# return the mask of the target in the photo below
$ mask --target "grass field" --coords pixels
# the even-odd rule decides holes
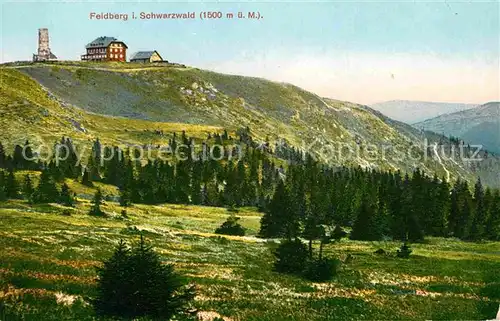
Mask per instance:
[[[327,252],[342,259],[349,253],[354,257],[350,263],[343,265],[340,274],[330,283],[312,283],[293,277],[272,272],[272,248],[274,243],[256,238],[261,214],[250,208],[240,209],[237,214],[248,231],[247,237],[220,237],[211,233],[231,214],[225,209],[193,206],[171,205],[154,206],[136,205],[127,209],[128,219],[123,219],[120,214],[122,209],[117,203],[107,202],[103,209],[109,214],[109,218],[93,218],[86,215],[90,204],[82,198],[76,208],[70,209],[71,216],[61,215],[65,207],[54,204],[31,206],[23,201],[0,202],[0,320],[92,320],[96,318],[87,302],[94,292],[95,266],[111,255],[113,248],[121,238],[132,243],[138,241],[140,230],[166,261],[173,262],[199,289],[194,305],[201,311],[214,311],[231,320],[396,320],[457,320],[493,319],[498,309],[500,297],[500,243],[466,243],[454,240],[429,238],[426,244],[413,245],[413,254],[409,260],[395,258],[393,254],[399,244],[392,242],[357,242],[346,240],[327,246]],[[381,256],[372,253],[380,247],[390,254]]]

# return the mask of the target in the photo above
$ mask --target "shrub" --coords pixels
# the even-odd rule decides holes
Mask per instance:
[[[337,273],[341,263],[339,259],[325,258],[315,259],[308,262],[304,271],[304,276],[311,281],[318,282],[323,282],[331,280]]]
[[[131,250],[127,248],[124,242],[120,241],[111,258],[104,263],[103,267],[98,269],[97,296],[92,301],[93,307],[98,315],[130,319],[147,317],[155,319],[168,320],[173,316],[186,310],[187,306],[193,299],[195,295],[194,286],[186,286],[182,277],[175,272],[172,264],[162,264],[160,258],[150,247],[146,245],[142,236],[138,247]]]
[[[412,252],[411,248],[405,243],[397,250],[397,257],[402,258],[409,258],[409,257]]]
[[[244,236],[245,234],[245,229],[237,222],[240,218],[233,215],[231,215],[222,225],[215,230],[216,235],[217,234],[222,234],[229,235]]]
[[[347,236],[348,234],[348,233],[344,231],[344,230],[340,225],[336,225],[332,233],[331,238],[338,241],[339,240]]]
[[[276,260],[274,266],[275,271],[283,273],[298,274],[302,274],[307,263],[309,256],[307,246],[298,239],[294,240],[285,240],[276,248],[275,253]]]
[[[219,236],[211,236],[210,239],[214,242],[218,244],[225,245],[229,244],[230,242],[227,238]]]

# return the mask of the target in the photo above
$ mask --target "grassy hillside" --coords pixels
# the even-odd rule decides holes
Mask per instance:
[[[96,272],[94,267],[110,255],[113,248],[120,239],[137,243],[141,230],[164,260],[172,263],[198,286],[198,292],[194,305],[201,311],[213,311],[232,320],[278,321],[283,320],[358,320],[491,319],[496,313],[500,299],[498,295],[500,260],[500,243],[471,244],[447,239],[429,239],[427,243],[413,246],[414,252],[409,260],[395,258],[394,253],[399,244],[391,242],[357,242],[345,240],[327,246],[326,253],[343,258],[350,253],[354,258],[333,281],[319,284],[272,272],[272,244],[253,237],[258,229],[260,214],[250,208],[240,210],[237,214],[249,232],[248,237],[219,237],[211,233],[229,214],[226,209],[194,206],[169,205],[151,206],[135,205],[127,210],[129,218],[124,220],[120,215],[121,208],[115,203],[107,202],[103,209],[111,216],[107,219],[88,217],[89,202],[80,198],[80,203],[71,212],[71,216],[61,216],[64,207],[54,204],[31,206],[22,201],[0,202],[0,277],[0,317],[5,320],[93,320],[93,313],[87,298],[93,295]],[[390,253],[380,256],[372,253],[380,247]]]
[[[419,166],[430,175],[437,173],[440,177],[476,179],[468,165],[435,155],[431,147],[444,138],[437,135],[420,132],[407,125],[391,120],[365,106],[323,98],[289,84],[277,83],[258,78],[225,75],[193,68],[174,66],[67,62],[52,64],[22,64],[15,66],[4,66],[0,71],[2,96],[0,104],[2,132],[0,139],[7,144],[19,143],[27,139],[36,144],[43,141],[51,143],[65,134],[80,142],[87,142],[98,137],[106,144],[165,144],[168,137],[155,136],[154,129],[160,129],[166,132],[185,130],[193,137],[206,137],[207,132],[221,131],[223,127],[233,131],[249,125],[256,140],[264,141],[268,137],[273,141],[284,139],[291,145],[311,152],[325,162],[335,165],[359,166],[389,170],[411,171]]]
[[[164,260],[171,263],[199,288],[194,305],[205,314],[224,316],[226,321],[353,320],[492,319],[496,313],[499,303],[500,242],[467,243],[452,239],[428,238],[424,244],[411,244],[414,251],[409,260],[395,258],[398,242],[363,242],[346,240],[325,246],[326,255],[344,260],[350,255],[354,258],[343,266],[338,276],[326,283],[315,283],[272,271],[275,241],[256,238],[262,214],[254,208],[229,209],[213,207],[161,204],[155,206],[135,204],[128,208],[126,217],[120,214],[124,209],[116,203],[117,187],[97,182],[91,188],[71,179],[65,179],[71,190],[77,194],[78,201],[74,209],[55,204],[30,205],[26,201],[12,200],[0,204],[0,320],[95,320],[89,301],[95,290],[96,267],[109,256],[120,239],[136,243],[142,233]],[[225,75],[182,66],[64,62],[52,64],[15,64],[0,68],[0,140],[8,149],[28,139],[36,145],[43,143],[50,145],[64,136],[72,137],[76,144],[89,144],[98,137],[104,145],[167,144],[172,133],[185,130],[190,137],[205,139],[208,133],[220,132],[227,128],[232,136],[241,127],[249,126],[253,137],[260,142],[269,137],[272,143],[284,138],[291,145],[307,150],[329,164],[409,171],[419,167],[429,174],[436,173],[451,180],[460,177],[473,181],[479,170],[490,171],[498,162],[496,158],[488,158],[488,167],[472,169],[466,164],[439,156],[435,143],[444,142],[444,138],[436,134],[424,132],[388,118],[365,106],[319,97],[294,86],[255,78]],[[234,211],[247,231],[246,237],[219,236],[212,233]],[[90,199],[99,187],[107,197],[103,208],[108,218],[89,217]],[[384,155],[373,156],[371,145],[379,152],[385,145]],[[338,153],[338,147],[354,151],[348,155]],[[17,170],[18,182],[28,172]],[[39,172],[29,172],[36,185]],[[379,248],[388,251],[386,255],[373,254]]]
[[[1,132],[0,139],[4,145],[11,147],[15,144],[23,143],[27,138],[35,145],[44,142],[48,144],[59,141],[62,136],[68,136],[80,143],[91,141],[98,137],[106,144],[143,144],[147,143],[158,144],[167,142],[168,137],[161,137],[154,134],[154,130],[163,130],[166,134],[185,130],[191,137],[205,138],[207,133],[223,131],[220,127],[189,124],[155,122],[119,117],[113,117],[90,113],[62,102],[35,81],[16,70],[10,69],[0,69],[0,111],[2,115],[0,119]]]

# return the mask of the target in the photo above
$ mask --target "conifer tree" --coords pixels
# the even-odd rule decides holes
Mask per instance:
[[[24,156],[23,154],[23,150],[22,146],[18,145],[15,145],[15,146],[12,158],[12,164],[14,168],[19,169],[25,169],[25,165],[26,161]]]
[[[129,187],[127,186],[122,186],[124,187],[120,188],[120,193],[119,200],[120,206],[127,207],[131,205],[132,203],[132,194]]]
[[[287,224],[291,224],[293,222],[287,221],[287,216],[290,212],[290,201],[287,190],[283,181],[280,180],[272,199],[268,207],[268,211],[263,216],[261,220],[260,236],[267,238],[283,237],[286,233]]]
[[[58,202],[60,195],[56,185],[53,178],[51,177],[49,169],[46,168],[42,171],[38,185],[33,195],[33,203],[43,203]]]
[[[24,198],[30,202],[32,202],[32,199],[34,191],[35,191],[33,185],[31,178],[28,174],[26,174],[24,180],[22,191]]]
[[[447,235],[447,219],[449,215],[450,209],[450,189],[448,184],[444,178],[439,182],[436,177],[433,182],[434,187],[434,191],[432,195],[431,195],[435,200],[433,207],[431,219],[428,224],[428,228],[426,229],[430,235],[443,237]]]
[[[362,240],[373,241],[380,240],[382,237],[381,230],[376,219],[376,207],[371,203],[366,195],[365,195],[362,200],[358,215],[353,227],[350,237],[354,240]]]
[[[131,298],[125,297],[128,291],[126,282],[129,277],[129,271],[130,251],[123,240],[121,240],[115,249],[113,254],[104,264],[102,268],[98,268],[98,273],[99,277],[97,286],[98,292],[97,296],[92,302],[98,315],[118,315],[123,312],[124,308],[131,308],[124,305],[132,302],[127,302]]]
[[[82,184],[89,187],[93,187],[93,184],[90,177],[90,173],[88,169],[89,168],[85,168],[83,172],[82,180]]]
[[[183,277],[175,271],[173,264],[163,264],[160,258],[151,247],[147,245],[141,235],[141,241],[139,245],[130,251],[122,241],[119,244],[111,258],[105,262],[103,267],[98,269],[97,297],[91,301],[98,316],[115,317],[129,319],[140,319],[149,318],[157,320],[170,320],[175,315],[185,312],[195,295],[195,287],[187,285]]]
[[[69,187],[66,183],[64,183],[61,188],[60,199],[60,204],[70,207],[73,207],[75,203],[75,200]]]
[[[484,235],[488,209],[485,204],[484,190],[480,179],[478,179],[475,185],[474,194],[474,217],[471,224],[471,228],[469,236],[469,239],[476,240],[481,239]]]
[[[0,170],[0,201],[4,201],[8,198],[7,197],[5,189],[5,175],[3,171],[4,170]]]
[[[175,191],[175,202],[182,204],[189,204],[189,192],[190,188],[189,184],[190,180],[190,174],[189,163],[186,161],[180,161],[176,164],[175,179],[175,185],[174,183]]]
[[[26,140],[24,148],[24,152],[25,168],[27,169],[31,169],[33,170],[38,169],[37,163],[34,160],[34,156],[33,151],[31,145],[28,140]]]
[[[297,274],[301,275],[307,265],[309,256],[308,251],[306,247],[300,239],[294,239],[290,240],[286,239],[287,240],[282,241],[274,253],[276,260],[274,266],[275,271],[282,273]]]
[[[420,242],[424,241],[425,234],[420,222],[420,221],[416,215],[412,215],[408,217],[408,227],[407,240],[411,242]]]
[[[228,161],[225,168],[225,178],[224,197],[224,201],[225,205],[232,206],[237,206],[237,207],[241,206],[241,185],[238,180],[237,171],[232,161]]]
[[[101,152],[102,148],[102,147],[98,138],[94,143],[92,149],[91,156],[90,154],[88,160],[87,165],[86,169],[89,171],[89,175],[90,181],[101,181],[100,167],[102,156]]]
[[[0,169],[5,168],[7,168],[7,159],[4,147],[2,143],[0,141]]]
[[[420,222],[422,213],[420,212],[420,208],[414,205],[420,198],[416,194],[415,188],[420,187],[420,180],[418,180],[419,184],[416,184],[409,179],[408,175],[406,175],[403,184],[403,190],[401,196],[401,203],[402,205],[401,210],[401,214],[403,218],[404,230],[404,235],[399,239],[405,242],[408,241],[414,242],[418,242],[423,241],[424,236],[424,232]]]
[[[61,152],[63,151],[67,154],[64,160],[60,161],[59,166],[61,170],[66,178],[76,178],[81,175],[79,169],[77,165],[78,161],[78,156],[77,156],[75,147],[72,142],[70,138],[62,137],[60,144]]]
[[[203,165],[201,160],[199,160],[194,162],[192,167],[191,182],[190,186],[191,190],[191,203],[197,205],[202,204],[203,199],[202,194],[202,187],[201,185],[202,181],[202,177]]]
[[[19,184],[17,182],[15,176],[13,168],[9,168],[5,183],[5,190],[7,198],[12,199],[17,199],[21,197],[20,192]]]
[[[324,237],[325,233],[325,229],[321,224],[320,220],[318,216],[312,213],[311,208],[309,204],[307,204],[306,209],[304,229],[301,235],[309,242],[308,247],[309,257],[312,258],[313,254],[313,242]]]
[[[486,226],[487,226],[485,233],[486,236],[489,240],[498,241],[500,240],[500,190],[497,189],[493,195],[489,204],[489,213],[487,222]]]
[[[468,184],[464,181],[460,190],[460,196],[461,202],[459,203],[461,207],[460,208],[460,213],[458,233],[457,236],[463,239],[470,239],[471,226],[473,222],[473,214],[474,216],[473,207],[473,200],[469,190]]]
[[[106,183],[121,187],[123,183],[125,172],[125,162],[122,150],[117,147],[106,147],[104,150],[105,157],[106,161],[104,162],[103,173],[103,178]]]
[[[97,189],[97,190],[92,201],[92,205],[90,211],[89,210],[89,215],[96,216],[105,216],[105,213],[101,210],[101,206],[103,201],[103,197],[102,193],[100,189]]]
[[[47,166],[47,170],[48,170],[51,177],[57,182],[61,182],[64,180],[65,176],[63,169],[61,166],[59,166],[56,159],[52,159]]]
[[[448,228],[449,234],[454,236],[459,237],[461,211],[460,204],[460,193],[461,183],[459,178],[455,183],[451,191],[450,200],[450,211],[448,219]]]

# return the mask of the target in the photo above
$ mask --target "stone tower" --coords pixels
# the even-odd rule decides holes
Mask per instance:
[[[33,60],[36,61],[44,61],[55,60],[58,58],[50,51],[49,42],[49,38],[48,29],[46,28],[40,28],[38,31],[38,53],[33,55]]]
[[[47,59],[50,55],[49,41],[48,30],[47,28],[40,28],[38,33],[39,37],[38,42],[38,57],[42,57]]]

